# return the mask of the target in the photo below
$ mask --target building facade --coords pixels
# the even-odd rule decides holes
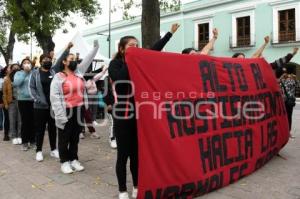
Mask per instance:
[[[165,47],[165,51],[180,53],[184,48],[193,47],[200,50],[212,37],[212,30],[214,27],[219,29],[219,37],[211,54],[214,56],[230,57],[237,52],[242,52],[249,58],[264,42],[264,37],[270,34],[271,40],[263,55],[267,61],[273,61],[278,58],[283,56],[292,51],[294,47],[300,47],[300,0],[197,0],[183,5],[180,11],[172,13],[163,14],[161,18],[161,35],[165,34],[170,28],[173,23],[179,23],[181,26],[172,39]],[[141,26],[140,22],[141,18],[138,17],[133,20],[116,22],[112,24],[111,35],[111,50],[112,54],[117,51],[117,47],[120,37],[127,35],[134,35],[141,41]],[[108,57],[108,43],[107,39],[108,31],[108,25],[98,27],[86,30],[83,35],[87,42],[92,43],[94,39],[98,39],[101,47],[99,52]],[[292,61],[300,63],[300,51],[297,56]]]

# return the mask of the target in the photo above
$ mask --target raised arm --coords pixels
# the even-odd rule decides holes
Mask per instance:
[[[73,46],[73,43],[71,42],[69,42],[67,47],[60,57],[56,60],[56,62],[52,65],[52,69],[56,72],[54,73],[58,73],[60,69],[60,65],[63,60],[69,55],[70,51],[70,50]]]
[[[26,73],[23,71],[20,71],[16,72],[16,73],[14,77],[13,84],[13,86],[18,87],[23,84],[24,81],[26,77]]]
[[[94,47],[92,51],[90,51],[88,55],[84,58],[83,58],[82,62],[78,65],[78,69],[81,74],[84,74],[85,73],[92,62],[97,53],[99,48],[99,44],[97,40],[95,40],[94,43]]]
[[[176,23],[177,24],[173,24],[171,28],[170,32],[166,33],[164,37],[157,41],[151,48],[151,50],[161,51],[165,46],[173,35],[178,29],[180,26],[180,25]]]
[[[252,56],[252,58],[257,58],[261,57],[262,54],[267,45],[268,45],[270,38],[269,36],[266,36],[264,39],[265,42],[264,43]]]
[[[215,27],[213,30],[213,37],[205,47],[201,50],[200,54],[204,55],[208,55],[213,48],[214,46],[214,44],[218,37],[218,31]]]
[[[99,73],[94,76],[93,79],[95,82],[99,80],[104,76],[108,69],[108,67],[104,65],[103,70]]]
[[[292,53],[287,54],[286,56],[281,58],[277,60],[276,60],[270,64],[273,70],[275,70],[282,67],[286,64],[290,62],[292,58],[296,55],[299,49],[300,48],[294,48]]]

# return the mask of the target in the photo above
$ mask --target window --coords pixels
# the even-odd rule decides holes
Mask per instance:
[[[235,11],[230,13],[232,13],[232,36],[228,39],[230,39],[230,48],[247,48],[255,46],[255,12],[252,8],[249,10],[247,10],[235,12]]]
[[[300,40],[300,2],[290,3],[287,1],[276,1],[269,4],[273,7],[273,37],[272,42],[273,44],[294,45],[288,43],[299,42]]]
[[[245,46],[249,46],[251,42],[250,34],[251,36],[250,29],[250,16],[245,16],[247,17],[242,17],[236,18],[237,34],[237,46],[240,47]]]
[[[211,14],[209,17],[205,16],[203,18],[196,21],[195,20],[194,27],[194,48],[200,50],[204,49],[203,48],[209,41],[213,36],[212,32],[213,26],[213,19],[212,21],[213,16]]]
[[[289,10],[285,10],[279,11],[278,15],[279,27],[279,42],[291,41],[295,41],[296,37],[295,18],[295,9],[287,9]]]
[[[209,23],[206,23],[202,24],[198,24],[198,49],[200,50],[204,48],[205,46],[209,41]]]

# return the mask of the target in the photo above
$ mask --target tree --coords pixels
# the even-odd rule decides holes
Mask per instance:
[[[160,13],[161,11],[165,12],[169,12],[176,11],[180,10],[181,5],[181,1],[179,0],[142,0],[142,2],[133,0],[120,0],[123,4],[122,8],[123,10],[123,18],[126,19],[133,19],[134,17],[129,14],[129,12],[131,8],[135,8],[142,7],[141,29],[142,35],[142,45],[144,48],[148,48],[154,44],[160,37]]]
[[[13,21],[13,19],[7,15],[6,8],[6,1],[2,0],[0,2],[0,10],[2,10],[2,12],[0,14],[0,52],[3,56],[7,65],[9,64],[9,60],[12,60],[15,41],[15,32],[14,32],[12,27]]]
[[[159,1],[157,0],[142,0],[142,21],[141,25],[142,39],[142,46],[145,48],[150,48],[154,43],[156,41],[160,38],[160,10]]]
[[[40,47],[42,48],[44,53],[48,53],[50,51],[54,49],[55,45],[52,38],[56,30],[62,28],[65,23],[69,22],[73,28],[75,23],[66,20],[70,15],[72,13],[80,14],[87,22],[92,22],[93,18],[96,14],[101,12],[100,6],[96,0],[70,0],[66,1],[58,0],[53,0],[49,1],[43,0],[11,0],[7,2],[7,8],[9,15],[14,18],[13,29],[18,36],[18,39],[27,42],[29,39],[32,33],[36,38]]]

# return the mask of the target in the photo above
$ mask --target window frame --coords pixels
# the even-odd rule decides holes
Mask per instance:
[[[255,46],[255,13],[256,12],[253,10],[248,11],[240,12],[232,14],[232,35],[230,43],[231,48],[237,48],[250,47]],[[238,34],[237,19],[244,17],[250,17],[250,44],[248,45],[243,46],[239,46],[237,40]]]
[[[213,22],[212,18],[204,18],[202,19],[198,19],[198,20],[194,22],[194,48],[197,49],[201,50],[203,49],[199,49],[199,37],[198,39],[199,35],[199,25],[208,23],[209,25],[209,40],[211,40],[213,36],[212,32],[213,28]]]
[[[277,5],[278,4],[270,4],[273,5],[273,27],[272,40],[272,44],[277,44],[288,43],[299,42],[300,40],[300,1],[298,4],[298,2],[296,3],[289,3]],[[279,38],[279,12],[282,11],[286,10],[290,10],[291,9],[295,9],[295,40],[293,41],[280,41]]]

